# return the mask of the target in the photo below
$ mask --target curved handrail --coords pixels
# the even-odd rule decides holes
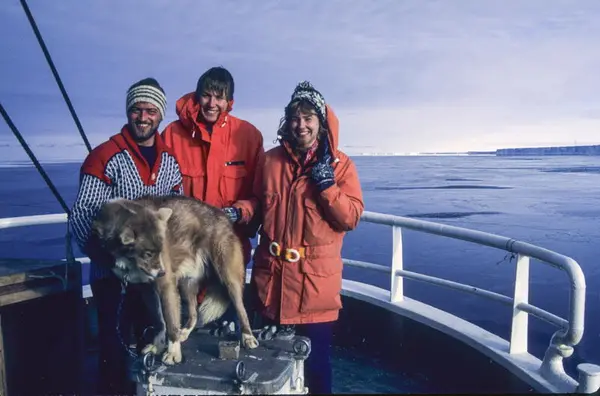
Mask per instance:
[[[584,274],[579,265],[574,259],[558,253],[535,245],[498,235],[470,229],[410,218],[373,212],[364,211],[361,221],[399,227],[452,238],[475,243],[531,257],[561,269],[566,272],[571,282],[569,318],[569,327],[562,337],[567,344],[575,345],[580,342],[584,332],[585,291],[586,287]]]
[[[576,287],[581,287],[585,290],[585,279],[582,271],[579,265],[576,261],[569,257],[547,249],[531,244],[495,234],[459,227],[405,217],[374,212],[364,211],[361,221],[405,228],[476,243],[516,253],[520,253],[558,267],[566,271],[569,275],[576,283]]]

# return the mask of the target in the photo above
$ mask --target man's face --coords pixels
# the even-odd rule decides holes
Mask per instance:
[[[208,91],[204,91],[199,99],[200,109],[200,117],[206,122],[210,124],[216,122],[222,112],[226,112],[228,108],[228,103],[225,92]]]
[[[155,105],[145,102],[139,102],[131,106],[127,114],[129,128],[134,138],[138,143],[142,143],[153,137],[158,128],[161,121],[161,115],[159,110]]]
[[[317,114],[312,110],[303,110],[298,108],[293,116],[289,119],[289,127],[292,139],[294,140],[294,146],[301,151],[308,150],[317,139],[320,128],[320,123]]]

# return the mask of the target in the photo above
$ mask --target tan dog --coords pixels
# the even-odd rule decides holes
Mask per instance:
[[[178,196],[163,197],[146,197],[135,200],[116,199],[103,205],[92,226],[92,232],[96,234],[105,247],[115,258],[116,263],[112,270],[122,280],[132,283],[154,282],[160,299],[167,335],[167,350],[162,359],[165,364],[174,364],[182,361],[181,345],[199,322],[204,325],[222,316],[232,301],[240,321],[242,346],[253,349],[259,345],[252,332],[243,302],[243,289],[245,285],[245,268],[241,244],[229,220],[221,210],[191,198]],[[188,309],[188,322],[181,329],[181,305],[180,296],[186,300]],[[157,353],[162,352],[158,335],[153,342],[144,348],[143,353],[152,352]],[[199,308],[196,301],[201,284],[207,288],[205,297]]]

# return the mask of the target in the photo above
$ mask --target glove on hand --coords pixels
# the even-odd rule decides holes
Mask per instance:
[[[324,138],[321,142],[319,149],[319,153],[317,154],[318,162],[313,167],[311,171],[311,177],[321,192],[335,183],[334,176],[334,172],[332,166],[330,165],[332,158],[330,152],[328,139]]]
[[[228,216],[229,220],[233,223],[237,223],[241,218],[242,216],[241,209],[233,207],[226,207],[222,209],[224,213]]]

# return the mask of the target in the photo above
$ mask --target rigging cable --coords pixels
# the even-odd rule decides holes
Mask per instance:
[[[80,134],[89,152],[92,150],[91,146],[83,130],[83,128],[78,118],[71,102],[64,87],[56,69],[46,46],[28,6],[25,0],[19,0],[26,14],[35,35],[54,76],[65,101],[76,124]]]
[[[43,178],[48,186],[51,190],[59,202],[65,212],[69,215],[70,211],[67,205],[62,197],[44,170],[27,143],[22,136],[10,118],[8,114],[0,102],[0,112],[6,122],[21,145],[27,153],[29,157],[36,167],[36,168]]]

